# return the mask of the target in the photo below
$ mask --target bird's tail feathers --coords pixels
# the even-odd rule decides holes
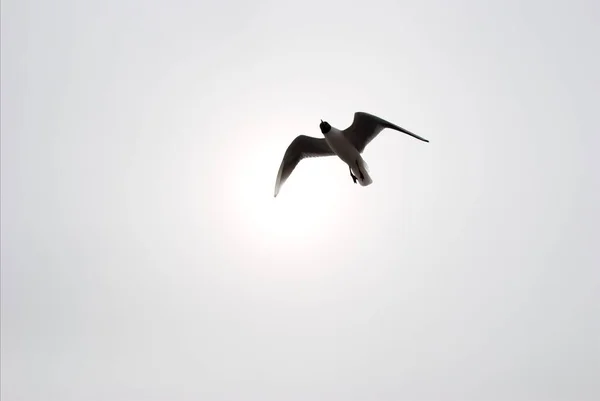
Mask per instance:
[[[367,186],[373,183],[373,181],[368,172],[367,171],[363,171],[363,174],[364,178],[358,177],[357,178],[358,181],[361,186]]]
[[[364,160],[365,159],[360,158],[359,160],[358,158],[358,163],[360,170],[359,172],[356,168],[352,169],[357,171],[354,171],[354,175],[356,176],[357,180],[361,186],[367,186],[373,183],[373,181],[369,174],[369,168],[367,164]],[[363,176],[361,179],[361,171]]]

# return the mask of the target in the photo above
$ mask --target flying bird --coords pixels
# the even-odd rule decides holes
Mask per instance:
[[[299,162],[304,158],[332,156],[336,155],[348,165],[351,177],[354,183],[358,183],[362,186],[368,186],[373,182],[368,173],[368,167],[361,155],[367,145],[383,130],[387,128],[399,131],[425,142],[429,141],[407,130],[374,115],[364,112],[355,112],[352,124],[343,131],[331,126],[328,122],[321,120],[319,126],[324,138],[317,138],[304,135],[297,136],[289,145],[283,157],[276,179],[274,195],[276,198],[282,186],[289,177]]]

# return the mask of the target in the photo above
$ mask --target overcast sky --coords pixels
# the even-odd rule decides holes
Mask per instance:
[[[352,7],[348,1],[313,1],[1,0],[1,401],[309,401],[590,401],[600,399],[600,138],[600,1],[368,1]],[[384,131],[363,153],[374,183],[366,188],[353,184],[346,165],[335,157],[302,161],[276,198],[272,197],[277,171],[287,145],[299,134],[322,137],[318,125],[322,118],[341,130],[349,125],[356,110],[376,114],[430,140],[429,144],[395,131]]]

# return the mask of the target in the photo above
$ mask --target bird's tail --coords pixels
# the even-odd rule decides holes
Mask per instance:
[[[358,166],[354,166],[353,171],[354,175],[356,176],[357,180],[361,186],[367,186],[373,183],[373,181],[369,174],[369,170],[367,164],[362,157],[358,159]],[[362,172],[362,177],[361,175]]]
[[[367,186],[373,183],[373,181],[368,172],[363,172],[364,178],[364,179],[359,178],[361,177],[357,177],[357,179],[360,185],[363,186]]]

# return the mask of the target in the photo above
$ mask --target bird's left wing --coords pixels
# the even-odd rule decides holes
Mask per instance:
[[[316,138],[304,135],[299,135],[289,145],[283,157],[277,176],[275,186],[274,196],[277,196],[281,187],[291,174],[299,162],[303,159],[309,157],[314,157],[331,156],[335,154],[328,145],[325,139],[321,138]]]
[[[374,115],[364,112],[355,112],[353,123],[347,128],[343,132],[345,136],[355,147],[359,152],[363,152],[365,148],[383,129],[388,128],[396,130],[407,134],[425,142],[429,142],[429,141],[407,130]]]

